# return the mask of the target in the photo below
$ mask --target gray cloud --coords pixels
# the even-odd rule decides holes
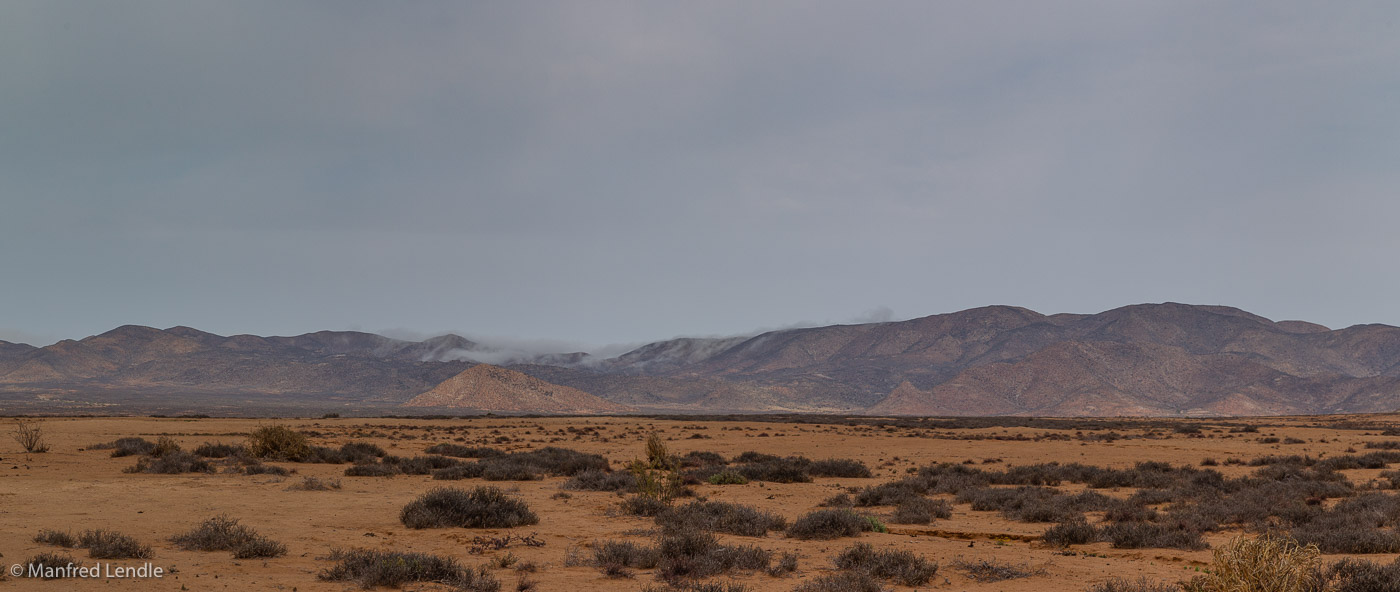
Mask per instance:
[[[734,334],[811,319],[847,319],[880,303],[912,317],[993,303],[1076,313],[1160,300],[1232,304],[1272,317],[1309,319],[1337,327],[1362,322],[1400,323],[1388,297],[1400,284],[1387,270],[1400,242],[1388,226],[1400,213],[1400,121],[1395,118],[1400,11],[1393,3],[1227,5],[1218,3],[704,3],[700,5],[536,3],[422,5],[144,2],[113,4],[35,2],[0,5],[0,278],[0,324],[33,334],[79,337],[122,324],[191,325],[219,332],[285,333],[352,326],[406,326],[426,334],[457,326],[485,335],[542,335],[579,343],[631,343],[676,334]]]

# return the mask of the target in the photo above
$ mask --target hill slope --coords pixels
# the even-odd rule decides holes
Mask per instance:
[[[574,388],[549,383],[516,371],[487,364],[478,364],[444,381],[432,389],[413,398],[403,405],[409,407],[447,407],[486,411],[585,414],[627,412],[636,409],[605,400]]]

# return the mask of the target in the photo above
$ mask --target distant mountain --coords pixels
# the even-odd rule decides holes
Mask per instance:
[[[649,344],[611,359],[597,359],[581,353],[533,356],[495,350],[454,335],[413,342],[358,332],[320,332],[292,337],[220,336],[181,326],[164,330],[127,325],[97,336],[40,347],[0,342],[0,390],[56,389],[97,398],[104,389],[183,389],[211,393],[267,394],[313,401],[325,398],[398,404],[432,392],[437,401],[543,413],[553,400],[539,393],[568,393],[566,408],[603,408],[577,394],[586,394],[623,407],[670,412],[818,412],[930,415],[1155,415],[1172,416],[1400,411],[1400,327],[1361,325],[1336,330],[1303,321],[1274,321],[1236,308],[1168,303],[1127,306],[1095,314],[1044,314],[1018,307],[992,306],[904,321],[772,331],[749,337],[676,339]],[[503,371],[491,366],[463,375],[477,364],[469,360],[517,359]],[[509,369],[549,384],[530,384]]]
[[[487,364],[478,364],[442,382],[432,389],[413,398],[403,405],[409,407],[436,407],[459,408],[481,411],[578,414],[618,413],[636,410],[630,407],[605,400],[574,388],[552,384],[516,371]]]
[[[68,390],[169,388],[201,392],[280,394],[303,396],[328,395],[348,396],[358,400],[402,401],[433,386],[472,365],[465,361],[438,362],[440,353],[455,349],[471,349],[475,344],[452,334],[420,342],[404,341],[361,332],[319,332],[293,337],[221,336],[186,327],[174,327],[166,330],[130,325],[80,340],[64,340],[44,348],[0,346],[0,386],[55,387]]]

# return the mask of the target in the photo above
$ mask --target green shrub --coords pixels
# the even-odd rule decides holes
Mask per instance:
[[[733,470],[725,469],[707,477],[707,482],[713,485],[739,485],[748,484],[748,479],[743,475]]]

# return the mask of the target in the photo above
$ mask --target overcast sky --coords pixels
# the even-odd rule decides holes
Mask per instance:
[[[763,327],[923,316],[990,304],[1013,304],[1048,312],[1095,312],[1135,302],[1225,303],[1276,319],[1301,318],[1337,327],[1372,321],[1400,325],[1400,2],[767,2],[43,2],[0,2],[0,339],[43,344],[102,332],[122,324],[188,325],[219,333],[291,334],[334,328],[562,340],[560,347],[739,333]]]

